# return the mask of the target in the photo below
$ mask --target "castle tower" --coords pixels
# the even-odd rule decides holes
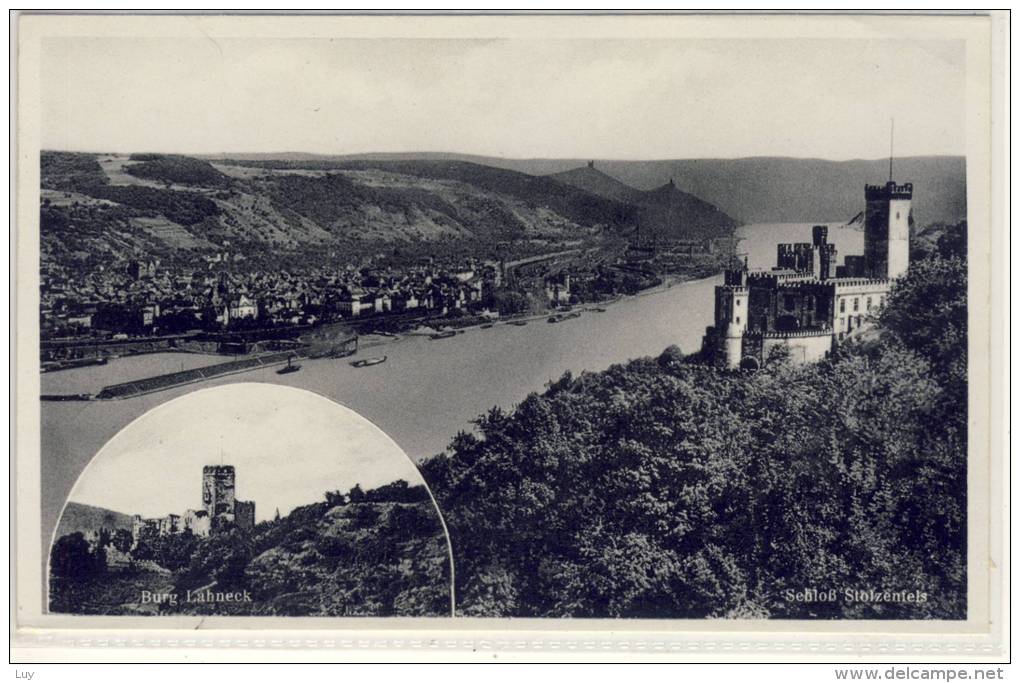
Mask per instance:
[[[202,497],[203,505],[210,518],[223,514],[233,514],[235,505],[235,471],[233,466],[227,465],[208,465],[203,468]]]
[[[255,526],[255,501],[236,501],[235,508],[235,517],[234,521],[237,527],[243,531],[250,532]]]
[[[909,232],[911,217],[912,183],[900,185],[891,180],[884,185],[866,185],[864,253],[865,269],[869,278],[897,278],[905,273],[909,264]]]
[[[720,365],[732,369],[739,367],[743,354],[743,338],[748,326],[749,291],[746,271],[727,271],[724,285],[716,287],[715,329],[718,331],[716,356]]]
[[[812,227],[812,248],[813,252],[812,261],[813,276],[820,280],[826,280],[834,277],[837,259],[837,251],[834,244],[828,243],[828,229],[826,225],[817,225]]]

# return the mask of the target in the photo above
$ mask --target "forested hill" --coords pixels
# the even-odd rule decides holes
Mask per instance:
[[[961,224],[925,241],[926,250],[892,291],[875,334],[816,364],[792,365],[778,357],[758,372],[712,370],[672,347],[659,356],[555,381],[543,394],[533,394],[507,414],[495,408],[477,421],[480,435],[458,434],[445,454],[426,461],[423,469],[450,528],[457,567],[458,608],[466,615],[538,617],[753,618],[966,618],[967,323],[965,229]],[[791,592],[824,585],[841,591],[834,602],[804,602],[790,598]],[[881,599],[849,599],[842,589],[876,590]]]
[[[664,239],[696,240],[710,238],[732,236],[738,222],[711,204],[676,187],[673,179],[659,187],[646,191],[638,190],[622,183],[589,163],[589,165],[549,176],[557,181],[608,199],[626,202],[639,207],[635,237],[647,242]]]
[[[80,531],[96,530],[103,528],[113,531],[120,529],[132,530],[133,522],[131,515],[99,507],[69,501],[62,512],[59,523],[55,533],[55,538]]]
[[[749,157],[733,159],[595,160],[595,167],[624,184],[640,190],[651,190],[674,179],[678,188],[711,204],[743,223],[833,221],[848,220],[862,209],[864,185],[884,182],[888,177],[888,159],[834,161],[822,159],[779,157]],[[966,159],[961,156],[912,156],[895,158],[894,174],[897,181],[915,183],[914,206],[918,224],[953,223],[966,219]],[[327,156],[302,154],[278,155],[232,155],[244,159],[276,157],[298,160],[366,161],[458,160],[535,175],[559,174],[585,165],[589,159],[520,159],[444,153],[407,153]]]

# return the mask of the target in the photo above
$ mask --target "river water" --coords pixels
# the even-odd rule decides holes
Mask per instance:
[[[600,370],[628,359],[657,354],[673,343],[686,353],[696,351],[714,312],[713,289],[722,280],[719,275],[620,300],[603,313],[585,312],[581,317],[556,324],[537,319],[522,327],[501,324],[489,329],[473,328],[456,337],[440,340],[412,336],[360,350],[358,358],[387,355],[386,363],[362,369],[352,368],[346,360],[305,359],[299,372],[279,376],[272,367],[124,400],[42,403],[43,544],[47,543],[62,505],[80,472],[103,444],[134,419],[164,402],[202,388],[237,382],[269,382],[315,391],[357,411],[387,433],[416,460],[441,452],[459,430],[469,430],[471,420],[497,404],[507,409],[568,371]],[[223,361],[223,357],[180,353],[162,353],[114,360],[110,364],[42,374],[42,391],[47,394],[92,393],[106,385]],[[745,225],[740,251],[746,252],[752,269],[773,266],[777,242],[810,241],[810,224]],[[830,228],[830,241],[836,243],[840,256],[863,253],[862,232]]]

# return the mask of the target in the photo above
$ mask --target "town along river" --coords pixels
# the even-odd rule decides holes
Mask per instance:
[[[446,339],[411,336],[361,349],[355,359],[386,355],[386,363],[363,368],[350,367],[349,359],[301,359],[301,371],[280,375],[274,366],[123,400],[42,402],[43,543],[45,548],[60,510],[77,477],[94,454],[124,426],[147,411],[167,401],[207,387],[236,382],[264,382],[288,385],[317,392],[361,413],[385,431],[416,460],[443,451],[457,431],[471,429],[471,420],[495,405],[509,408],[567,371],[600,370],[629,359],[658,354],[674,343],[686,354],[697,350],[714,313],[714,286],[722,280],[720,275],[626,298],[606,306],[606,312],[585,311],[581,316],[550,325],[544,317],[520,326],[499,323],[488,329],[474,328]],[[156,375],[223,361],[222,357],[174,353],[165,353],[112,360],[110,364],[42,374],[42,389],[45,394],[96,393],[105,385]],[[749,226],[743,229],[750,267],[770,267],[774,262],[777,241],[810,241],[810,224]],[[862,253],[862,234],[856,231],[830,229],[830,240],[837,244],[840,259],[847,253]],[[281,453],[281,458],[301,456]]]

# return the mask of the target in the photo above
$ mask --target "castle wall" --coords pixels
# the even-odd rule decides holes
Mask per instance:
[[[831,331],[822,330],[785,335],[763,335],[761,355],[763,360],[767,360],[772,350],[778,347],[785,346],[788,350],[791,360],[798,363],[812,362],[822,359],[831,351],[833,340]]]
[[[175,514],[170,514],[158,520],[159,530],[159,535],[166,535],[178,533],[181,529],[180,520],[180,516]]]
[[[890,201],[889,215],[887,271],[883,276],[889,278],[898,278],[905,274],[909,266],[909,231],[911,207],[911,201],[907,199],[894,199]]]
[[[251,501],[236,501],[235,506],[234,521],[237,527],[244,531],[251,531],[255,525],[255,502]]]
[[[863,327],[871,324],[871,319],[884,304],[890,288],[890,282],[886,280],[848,280],[836,285],[835,309],[833,320],[833,327],[838,339],[842,339]]]
[[[195,536],[208,536],[211,530],[211,519],[205,510],[195,511],[197,510],[187,510],[183,517],[183,529],[189,529]]]

